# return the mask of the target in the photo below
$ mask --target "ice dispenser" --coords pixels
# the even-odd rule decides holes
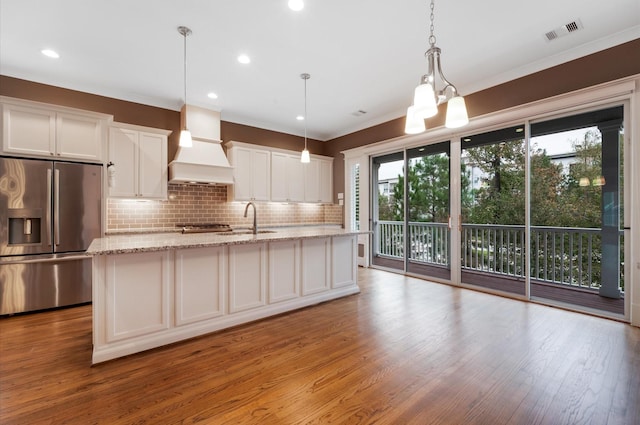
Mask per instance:
[[[8,225],[8,244],[11,245],[37,244],[41,244],[42,226],[43,222],[41,210],[9,210]]]

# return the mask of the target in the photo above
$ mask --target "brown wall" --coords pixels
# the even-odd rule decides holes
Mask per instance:
[[[553,96],[640,73],[640,38],[633,41],[481,91],[464,96],[471,118]],[[180,121],[179,112],[27,81],[0,75],[0,95],[37,101],[114,115],[114,121],[172,130],[169,140],[169,161],[173,158],[177,149]],[[404,134],[404,116],[393,120],[325,142],[308,140],[310,152],[334,157],[334,201],[338,192],[344,192],[344,169],[343,156],[340,151],[398,137]],[[234,140],[261,145],[293,150],[302,150],[303,139],[297,136],[224,121],[220,124],[222,141]],[[444,112],[427,121],[428,129],[444,125]]]
[[[221,121],[221,138],[224,142],[231,141],[236,141],[296,151],[302,151],[304,144],[304,138],[285,133],[268,130],[230,122]],[[308,139],[307,143],[310,153],[315,154],[322,154],[323,143],[319,141]]]
[[[169,137],[169,157],[173,158],[178,142],[180,122],[179,112],[116,99],[28,81],[0,75],[0,95],[52,104],[113,115],[114,121],[157,128],[172,130],[173,132]]]
[[[175,111],[101,96],[28,81],[0,75],[0,95],[103,113],[115,116],[113,121],[171,130],[173,131],[169,138],[168,160],[172,161],[177,150],[180,126],[180,113]],[[304,139],[297,136],[229,122],[221,121],[221,137],[223,141],[235,140],[254,144],[298,151],[302,150],[304,146]],[[308,139],[308,148],[312,154],[322,154],[323,143],[312,139]]]
[[[633,75],[640,74],[640,38],[636,40],[590,55],[487,89],[464,96],[470,118],[479,116],[599,84]],[[404,116],[394,120],[325,142],[325,155],[334,156],[334,193],[344,192],[344,167],[343,156],[340,151],[398,137],[404,135]],[[426,121],[428,129],[444,125],[444,113],[442,109],[438,115]]]

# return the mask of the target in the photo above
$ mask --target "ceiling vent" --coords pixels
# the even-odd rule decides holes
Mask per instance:
[[[571,22],[560,27],[554,29],[545,33],[545,37],[547,41],[552,41],[556,39],[577,31],[584,28],[580,20],[575,20]]]

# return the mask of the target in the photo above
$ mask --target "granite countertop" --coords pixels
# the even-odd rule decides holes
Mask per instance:
[[[102,238],[94,239],[86,252],[87,255],[104,255],[128,253],[157,251],[181,248],[192,248],[244,244],[273,241],[360,234],[362,231],[350,231],[336,227],[294,227],[296,228],[260,229],[258,234],[246,233],[223,234],[217,233],[199,233],[185,234],[173,232],[144,234],[113,235]]]

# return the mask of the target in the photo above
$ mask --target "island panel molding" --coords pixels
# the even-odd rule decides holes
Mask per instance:
[[[227,272],[225,251],[224,247],[208,247],[177,250],[175,254],[175,317],[176,325],[180,326],[221,316],[226,314],[225,283],[227,279]]]
[[[355,246],[358,233],[337,229],[318,228],[314,229],[292,229],[254,235],[173,234],[116,236],[96,239],[87,252],[93,256],[93,363],[98,363],[216,331],[338,298],[358,293]],[[303,269],[309,284],[308,291],[301,290]]]
[[[269,303],[275,303],[296,298],[300,295],[300,260],[301,242],[298,240],[287,240],[289,241],[270,242],[268,255],[269,259],[269,283]]]

